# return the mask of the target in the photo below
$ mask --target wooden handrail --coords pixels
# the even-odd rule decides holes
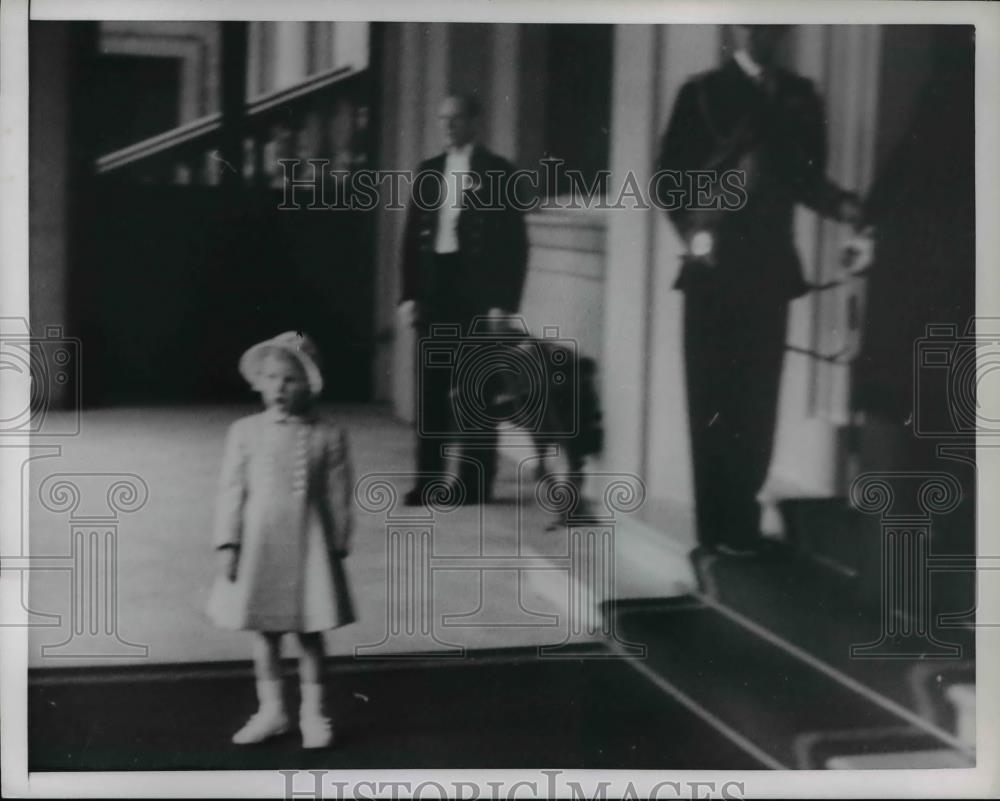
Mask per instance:
[[[288,88],[275,91],[247,103],[246,108],[246,113],[248,117],[260,115],[279,107],[300,99],[342,82],[362,72],[350,66],[345,66],[323,72],[313,76],[302,82]]]
[[[96,169],[99,174],[106,173],[173,148],[208,136],[220,130],[222,126],[222,118],[219,112],[207,116],[99,157],[96,162]]]
[[[96,161],[97,174],[105,174],[220,132],[223,126],[221,113],[217,112],[207,116],[99,157]],[[361,74],[364,71],[346,66],[315,75],[300,84],[271,93],[246,104],[244,113],[248,121],[256,122],[271,112],[307,98],[335,85]]]

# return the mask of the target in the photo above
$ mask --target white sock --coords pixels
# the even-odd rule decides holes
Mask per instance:
[[[258,698],[261,710],[276,711],[283,711],[284,707],[283,696],[283,682],[279,679],[273,680],[257,680],[257,687]]]
[[[323,687],[322,683],[304,682],[300,684],[301,694],[301,715],[309,717],[323,717]]]

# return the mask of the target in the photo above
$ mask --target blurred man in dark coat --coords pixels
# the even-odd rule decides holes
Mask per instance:
[[[775,59],[786,26],[732,26],[736,52],[723,66],[694,77],[681,88],[663,140],[658,169],[685,172],[700,170],[739,171],[746,199],[735,208],[693,210],[697,198],[689,195],[681,204],[660,197],[687,249],[675,287],[685,292],[684,347],[698,534],[702,547],[735,555],[751,554],[760,545],[758,493],[766,478],[771,457],[789,301],[808,291],[793,241],[793,211],[799,202],[824,215],[851,222],[859,217],[856,198],[827,181],[825,121],[822,104],[809,80],[776,66]],[[720,197],[717,184],[710,196]]]
[[[402,264],[402,301],[411,321],[424,341],[421,353],[463,350],[466,359],[475,359],[476,347],[461,349],[471,333],[488,334],[485,330],[469,331],[475,317],[498,319],[518,310],[527,266],[527,238],[522,215],[510,177],[515,169],[509,162],[474,142],[479,103],[471,96],[455,95],[445,98],[439,112],[446,152],[421,163],[415,177],[405,234]],[[477,371],[473,363],[434,358],[432,363],[418,363],[418,423],[417,468],[420,477],[405,499],[411,505],[425,502],[425,485],[444,474],[444,447],[461,443],[462,458],[458,478],[462,485],[461,495],[467,503],[489,502],[496,469],[497,428],[481,415],[455,416],[452,403],[465,403],[475,410],[478,396],[486,388],[475,386]],[[459,337],[441,330],[445,324],[457,327]]]

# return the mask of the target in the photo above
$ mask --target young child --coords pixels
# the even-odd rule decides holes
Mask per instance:
[[[351,623],[355,619],[342,562],[349,550],[352,531],[352,472],[345,432],[317,415],[313,405],[324,384],[317,353],[311,341],[300,333],[287,332],[251,347],[239,360],[240,373],[261,395],[266,411],[237,420],[228,431],[220,483],[214,538],[220,569],[208,601],[207,614],[221,628],[255,631],[254,660],[259,709],[232,738],[237,745],[256,743],[289,730],[289,720],[285,708],[279,659],[282,634],[295,633],[300,648],[299,669],[301,691],[300,726],[304,748],[323,748],[333,740],[331,721],[324,715],[322,678],[323,648],[322,631]]]

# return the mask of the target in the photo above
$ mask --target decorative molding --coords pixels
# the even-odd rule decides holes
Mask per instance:
[[[100,47],[101,55],[122,55],[135,57],[172,58],[180,61],[181,73],[178,101],[178,118],[181,123],[196,119],[208,111],[210,103],[209,92],[204,79],[209,77],[207,52],[207,43],[204,39],[191,35],[154,35],[135,33],[113,33],[105,32],[101,34]]]

